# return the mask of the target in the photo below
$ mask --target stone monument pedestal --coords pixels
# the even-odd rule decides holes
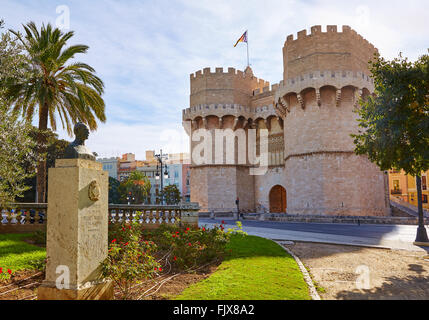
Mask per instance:
[[[46,279],[38,289],[38,300],[74,300],[113,299],[113,286],[111,282],[102,278],[100,264],[107,257],[108,251],[108,173],[102,170],[102,165],[92,160],[80,159],[57,159],[55,168],[50,168],[48,182],[47,239],[47,256]]]

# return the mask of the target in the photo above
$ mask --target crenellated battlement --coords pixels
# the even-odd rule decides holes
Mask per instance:
[[[348,26],[343,26],[341,33],[338,29],[336,25],[328,25],[324,33],[320,25],[312,26],[308,35],[307,30],[298,31],[296,39],[293,34],[287,37],[283,48],[284,76],[284,80],[286,80],[314,70],[349,70],[351,71],[369,73],[369,66],[368,62],[373,59],[375,54],[378,54],[378,50],[368,41]]]
[[[270,86],[265,86],[261,88],[256,88],[258,89],[253,90],[253,95],[256,99],[257,98],[261,96],[274,95],[278,88],[279,88],[279,84],[273,84]]]
[[[211,104],[223,103],[224,104],[234,104],[249,105],[255,89],[262,89],[270,85],[269,82],[254,76],[252,70],[249,66],[243,71],[230,67],[226,71],[222,68],[218,67],[213,70],[207,67],[190,75],[190,86],[191,90],[190,105]]]
[[[366,39],[359,34],[353,29],[347,25],[342,25],[342,31],[339,31],[337,25],[327,25],[324,33],[321,25],[315,25],[310,28],[310,32],[308,35],[306,29],[297,32],[297,38],[295,39],[293,34],[288,35],[284,44],[285,46],[299,40],[305,40],[309,39],[313,37],[322,36],[333,36],[337,35],[341,37],[347,37],[356,41],[361,42],[357,45],[362,46],[362,45],[367,46],[373,50],[377,50],[373,44],[372,44]]]
[[[261,87],[269,85],[269,82],[258,78],[253,75],[253,72],[249,72],[238,70],[232,67],[228,67],[226,70],[222,67],[216,67],[213,72],[210,67],[207,67],[190,74],[190,80],[200,79],[204,78],[208,76],[210,77],[215,76],[235,76],[240,79],[245,78],[243,79],[256,80],[259,87]]]

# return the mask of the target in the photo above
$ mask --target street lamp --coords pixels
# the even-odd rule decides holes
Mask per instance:
[[[163,189],[163,179],[168,179],[169,177],[168,172],[168,168],[164,161],[168,158],[168,154],[163,154],[161,148],[160,153],[161,154],[156,154],[155,157],[157,158],[159,165],[157,163],[157,166],[155,178],[157,180],[161,179],[160,187],[161,185],[161,205],[164,202],[162,193]]]
[[[424,224],[424,215],[422,203],[422,193],[421,176],[417,175],[416,178],[417,200],[418,198],[418,225],[416,238],[414,244],[417,245],[422,245],[426,246],[429,244],[429,240]]]
[[[127,197],[128,203],[129,206],[130,204],[130,202],[135,200],[135,198],[133,197],[131,192],[130,191]]]

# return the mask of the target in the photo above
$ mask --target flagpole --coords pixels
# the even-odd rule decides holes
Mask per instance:
[[[247,64],[248,68],[250,66],[249,61],[249,39],[248,30],[246,30],[247,36],[247,43],[246,41],[247,45]]]

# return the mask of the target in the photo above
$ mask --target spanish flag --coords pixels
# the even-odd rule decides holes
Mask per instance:
[[[240,38],[239,38],[234,46],[235,48],[236,46],[239,42],[246,42],[247,44],[247,29]]]

